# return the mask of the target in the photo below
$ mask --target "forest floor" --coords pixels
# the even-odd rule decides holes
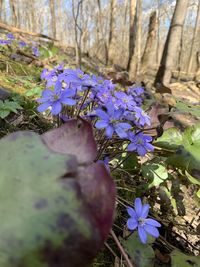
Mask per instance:
[[[183,264],[177,265],[171,265],[171,252],[179,253],[182,252],[188,255],[199,255],[200,249],[200,200],[195,196],[198,185],[191,183],[180,173],[173,169],[169,169],[170,174],[178,179],[165,181],[167,188],[170,188],[168,197],[163,192],[162,187],[157,186],[149,189],[146,195],[150,204],[154,206],[154,211],[152,215],[163,224],[161,235],[153,245],[155,256],[154,266],[159,266],[188,267],[197,266],[194,259],[180,254]],[[75,67],[75,57],[73,48],[60,48],[52,46],[53,47],[43,49],[43,57],[30,62],[30,58],[20,54],[15,51],[0,51],[0,100],[8,99],[19,104],[22,108],[16,112],[12,112],[4,119],[0,119],[0,138],[12,132],[20,130],[31,130],[40,134],[53,127],[54,123],[51,118],[49,119],[45,118],[36,111],[37,103],[35,100],[40,96],[41,92],[44,88],[44,84],[40,78],[41,71],[45,67],[52,67],[57,65],[62,62],[69,67]],[[160,122],[158,116],[164,114],[170,117],[164,125],[164,129],[171,127],[176,127],[182,132],[187,126],[196,125],[200,120],[200,88],[198,83],[191,81],[189,82],[176,82],[171,85],[172,95],[166,94],[157,94],[153,86],[147,86],[146,91],[146,98],[144,102],[144,106],[151,118],[153,128],[159,126]],[[132,199],[137,187],[141,182],[142,177],[137,171],[130,174],[130,179],[127,179],[127,174],[116,172],[113,173],[116,180],[119,198],[123,202],[132,203]],[[108,267],[111,266],[117,267],[126,266],[121,257],[111,237],[108,238],[106,245],[94,262],[93,267],[102,266]],[[84,56],[82,69],[86,72],[103,75],[108,78],[111,72],[115,77],[119,74],[111,67],[106,67],[97,60]],[[117,208],[116,219],[113,228],[117,236],[122,236],[126,235],[126,230],[121,226],[125,224],[126,212],[119,202]],[[150,158],[144,158],[139,160],[142,164]],[[156,136],[156,129],[152,129],[152,135]],[[178,108],[180,112],[173,112],[173,108]],[[156,201],[158,194],[162,201]],[[15,52],[15,59],[11,56]],[[147,266],[142,264],[137,267]]]

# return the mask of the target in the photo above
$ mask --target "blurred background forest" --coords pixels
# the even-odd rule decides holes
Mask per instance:
[[[90,0],[43,0],[39,1],[35,0],[30,1],[26,0],[0,0],[0,17],[1,23],[25,30],[31,32],[41,33],[46,35],[55,39],[57,44],[76,50],[76,62],[80,67],[81,61],[81,55],[86,55],[99,60],[104,64],[109,64],[114,65],[117,70],[129,72],[129,76],[132,80],[140,77],[144,74],[155,77],[156,73],[160,66],[171,71],[170,77],[189,79],[199,79],[200,25],[200,4],[198,0],[180,0],[176,1],[170,0]],[[159,73],[160,78],[155,79],[158,82],[169,83],[169,78],[163,77],[166,73]],[[170,34],[176,37],[170,40]]]

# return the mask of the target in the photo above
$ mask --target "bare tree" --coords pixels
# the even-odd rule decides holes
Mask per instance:
[[[49,0],[50,7],[51,17],[51,22],[52,22],[51,24],[53,36],[54,39],[56,39],[56,24],[55,9],[55,4],[54,0]]]
[[[18,23],[17,13],[16,9],[16,5],[15,0],[9,0],[10,10],[11,8],[12,22],[13,26],[17,26],[15,27],[19,26]]]
[[[127,67],[127,71],[131,70],[130,69],[132,57],[133,57],[135,49],[136,29],[136,6],[137,0],[130,0],[130,15],[129,32],[129,55]]]
[[[2,19],[3,15],[2,17],[3,11],[3,0],[0,0],[0,20],[2,20]]]
[[[108,46],[108,58],[111,63],[113,60],[113,56],[114,52],[115,40],[116,42],[114,34],[116,25],[115,24],[115,14],[116,4],[116,0],[111,0],[110,3],[110,16],[109,29]]]
[[[156,38],[156,34],[157,18],[157,12],[155,11],[153,12],[152,12],[150,16],[149,27],[147,39],[144,51],[141,62],[142,62],[142,70],[144,73],[147,67],[148,67],[151,62],[152,58],[153,50]]]
[[[131,49],[129,56],[130,63],[128,70],[129,70],[129,74],[131,79],[135,79],[136,75],[140,76],[139,75],[140,73],[141,55],[141,43],[142,25],[142,0],[137,0],[136,13],[135,12],[134,27],[133,25],[134,29],[133,39],[131,42],[133,45],[133,49],[130,45],[130,42],[129,45],[129,49]],[[130,59],[130,54],[132,54],[131,58]]]
[[[104,50],[105,54],[105,62],[107,65],[108,61],[108,47],[106,38],[104,34],[103,27],[102,15],[101,4],[101,0],[97,0],[98,12],[98,23],[97,27],[98,31],[97,37],[98,35],[98,42],[103,43]]]
[[[188,64],[187,72],[188,74],[191,70],[194,56],[194,51],[195,43],[197,35],[199,29],[200,19],[200,1],[198,4],[198,7],[196,19],[194,33],[193,31],[192,43],[190,51],[189,61]]]
[[[169,85],[172,75],[172,70],[176,67],[181,43],[181,38],[185,19],[189,0],[177,0],[175,9],[166,41],[164,49],[160,66],[156,76],[155,82],[156,83],[154,84],[161,83],[165,85]]]
[[[83,3],[83,0],[79,0],[77,4],[77,7],[75,7],[75,3],[74,0],[72,0],[72,10],[74,22],[74,33],[75,37],[76,55],[76,63],[78,67],[81,67],[81,44],[82,36],[83,32],[78,22],[78,20],[80,12],[81,7]]]

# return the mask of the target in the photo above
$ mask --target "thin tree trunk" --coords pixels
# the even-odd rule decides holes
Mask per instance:
[[[144,73],[146,69],[150,64],[152,59],[152,55],[154,51],[153,50],[156,38],[156,33],[157,19],[157,15],[156,11],[155,11],[151,13],[149,23],[149,27],[147,39],[144,51],[141,62],[142,64],[142,70]]]
[[[115,27],[115,12],[116,4],[116,0],[111,0],[110,5],[110,23],[109,30],[108,47],[108,58],[110,62],[113,62],[114,51],[115,41],[114,35]]]
[[[130,16],[129,33],[129,57],[127,67],[127,71],[130,71],[131,61],[135,50],[136,30],[136,19],[137,21],[136,14],[136,6],[137,0],[130,0]]]
[[[136,73],[139,77],[140,73],[141,63],[141,46],[142,30],[142,0],[138,0],[138,4],[137,9],[138,7],[137,14],[137,54],[136,52],[137,58],[137,62]]]
[[[105,52],[105,62],[107,66],[108,60],[108,48],[107,44],[106,39],[104,36],[103,29],[102,17],[101,2],[100,0],[97,0],[98,8],[98,38],[100,42],[101,38],[103,40],[103,44]]]
[[[17,13],[16,10],[15,1],[13,0],[9,0],[10,9],[11,11],[12,21],[12,25],[18,27]]]
[[[49,4],[50,4],[51,21],[52,23],[51,22],[52,28],[53,38],[56,39],[56,25],[55,10],[55,5],[54,0],[50,0]]]
[[[3,0],[0,0],[0,20],[2,20],[3,16],[2,17],[3,11]]]
[[[72,11],[74,22],[74,30],[75,40],[76,58],[76,63],[77,67],[81,68],[81,40],[83,32],[78,23],[78,19],[80,10],[82,8],[81,6],[83,2],[83,0],[79,0],[79,2],[77,4],[77,9],[75,14],[75,5],[74,0],[72,0]]]
[[[169,85],[172,75],[172,70],[176,69],[179,52],[181,41],[181,36],[185,19],[189,0],[177,0],[176,6],[175,9],[171,23],[167,38],[164,49],[160,66],[155,79],[155,84],[160,83],[165,85]]]
[[[157,0],[157,8],[158,12],[157,21],[157,37],[156,52],[156,63],[159,64],[160,62],[160,0]]]
[[[200,1],[198,4],[198,7],[196,19],[194,33],[193,31],[192,43],[190,51],[189,61],[187,71],[187,73],[191,72],[192,65],[193,63],[194,53],[195,43],[200,24]]]
[[[141,56],[141,43],[142,25],[142,0],[137,0],[137,4],[135,18],[135,23],[134,28],[135,28],[133,48],[129,47],[134,50],[130,51],[132,55],[130,63],[129,72],[130,79],[133,80],[138,76],[140,75]]]

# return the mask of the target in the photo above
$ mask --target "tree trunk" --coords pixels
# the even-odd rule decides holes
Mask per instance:
[[[130,62],[129,71],[130,79],[133,80],[138,76],[140,75],[141,56],[141,43],[142,25],[142,0],[137,0],[137,4],[135,17],[134,28],[133,43],[133,47],[132,49],[129,45],[129,49],[131,49],[131,53],[132,55],[131,60],[129,57]]]
[[[3,11],[3,0],[0,0],[0,20],[2,20],[3,16],[2,17]]]
[[[136,30],[136,19],[137,21],[136,14],[136,0],[130,0],[130,16],[129,33],[129,57],[127,67],[127,71],[130,71],[130,67],[132,58],[135,50]]]
[[[181,37],[187,10],[189,0],[177,0],[175,9],[166,41],[162,57],[160,66],[155,79],[155,84],[160,83],[166,85],[166,87],[170,83],[172,75],[172,71],[176,68],[179,52],[181,41]]]
[[[142,30],[142,0],[138,0],[137,11],[137,51],[136,56],[137,54],[137,60],[136,73],[139,77],[140,73],[141,57],[141,46]]]
[[[200,1],[198,4],[198,9],[196,19],[194,33],[193,31],[192,43],[190,51],[189,61],[187,71],[187,73],[191,72],[192,65],[193,61],[194,53],[195,43],[198,31],[200,24],[199,26],[200,22]]]
[[[113,62],[114,56],[114,52],[115,40],[114,36],[115,26],[115,12],[116,4],[116,0],[111,0],[110,5],[110,21],[109,26],[110,24],[109,30],[108,47],[108,58],[110,62]]]
[[[160,62],[160,12],[161,14],[160,9],[160,0],[157,0],[157,14],[158,12],[157,19],[157,36],[156,51],[156,64],[158,65]]]
[[[98,29],[98,42],[99,40],[99,43],[102,38],[105,54],[105,62],[107,66],[108,60],[108,48],[106,38],[104,36],[103,29],[102,16],[101,5],[101,1],[99,0],[97,0],[98,10],[98,27],[97,25]]]
[[[77,4],[77,8],[75,13],[75,4],[74,0],[72,0],[72,11],[74,22],[74,32],[75,40],[76,58],[76,63],[77,67],[81,68],[81,60],[82,62],[81,55],[81,44],[82,36],[83,32],[78,22],[79,13],[82,7],[83,0],[79,0]]]
[[[11,11],[12,21],[12,25],[16,27],[18,27],[17,12],[16,11],[15,0],[9,0],[10,9]]]
[[[141,62],[142,64],[142,72],[146,72],[145,71],[151,63],[152,59],[152,55],[154,51],[153,49],[155,44],[156,38],[156,33],[157,19],[157,15],[156,11],[155,11],[151,13],[150,18],[149,25],[148,34],[144,51]]]
[[[56,25],[55,10],[55,5],[54,0],[50,0],[49,4],[50,4],[51,21],[52,28],[53,38],[56,39]]]

